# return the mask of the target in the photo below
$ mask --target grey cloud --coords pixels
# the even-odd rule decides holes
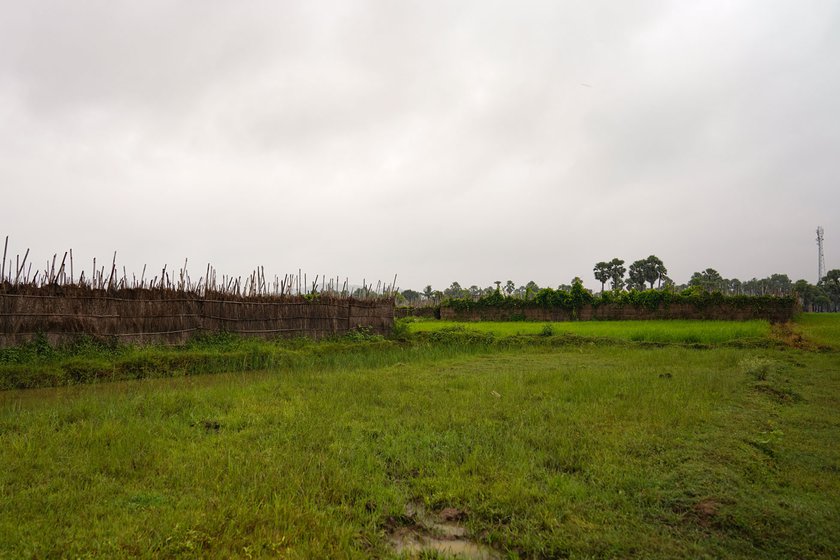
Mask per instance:
[[[103,258],[117,248],[132,267],[210,259],[228,273],[244,273],[258,263],[278,272],[305,267],[313,272],[372,278],[400,274],[404,286],[489,283],[502,277],[554,286],[578,274],[588,281],[593,262],[617,256],[630,260],[659,253],[678,281],[709,265],[732,277],[780,272],[811,279],[812,230],[840,231],[836,216],[838,125],[838,7],[818,2],[631,2],[253,2],[33,2],[9,6],[0,26],[0,188],[15,214],[4,221],[12,238],[42,254],[59,250],[65,241]]]

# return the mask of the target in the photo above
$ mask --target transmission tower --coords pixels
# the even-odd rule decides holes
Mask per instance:
[[[818,253],[818,284],[825,275],[825,264],[823,244],[824,240],[824,229],[819,225],[816,231],[817,235]]]

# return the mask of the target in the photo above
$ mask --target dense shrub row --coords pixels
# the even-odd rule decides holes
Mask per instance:
[[[549,288],[540,289],[531,299],[507,297],[499,291],[477,298],[446,299],[442,304],[457,311],[468,311],[486,309],[504,309],[511,310],[531,308],[557,308],[571,311],[578,310],[587,305],[595,307],[606,304],[627,305],[649,309],[664,308],[672,304],[685,304],[703,308],[714,305],[727,304],[742,309],[751,309],[759,313],[779,305],[795,305],[794,296],[763,296],[725,295],[718,292],[710,293],[693,287],[680,292],[668,290],[620,291],[606,291],[599,294],[594,294],[583,287],[582,283],[576,281],[569,291]]]

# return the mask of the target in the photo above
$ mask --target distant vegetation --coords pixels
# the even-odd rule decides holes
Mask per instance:
[[[562,284],[555,288],[538,286],[534,281],[518,286],[511,280],[494,282],[494,285],[482,288],[476,285],[465,288],[457,281],[444,290],[435,290],[428,284],[422,292],[408,289],[397,294],[397,304],[410,306],[437,305],[444,301],[490,301],[494,299],[499,302],[518,300],[528,301],[554,299],[561,306],[568,306],[568,302],[588,298],[593,302],[609,302],[648,303],[672,296],[641,295],[646,292],[664,292],[681,297],[701,297],[705,294],[719,294],[725,296],[756,296],[796,297],[804,311],[840,311],[840,269],[830,270],[816,286],[803,279],[794,282],[785,274],[774,274],[766,278],[742,281],[736,278],[728,279],[712,268],[694,272],[687,284],[677,284],[668,276],[665,264],[654,254],[625,266],[625,261],[617,258],[596,263],[593,269],[594,278],[601,283],[600,296],[586,290],[589,296],[572,292],[577,282],[582,289],[582,281],[578,277],[569,284]],[[562,292],[568,295],[554,295],[547,291]]]

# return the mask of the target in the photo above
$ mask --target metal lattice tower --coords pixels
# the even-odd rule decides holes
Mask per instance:
[[[818,256],[818,278],[817,282],[819,283],[825,275],[825,264],[823,244],[824,238],[824,229],[819,225],[816,231],[817,232]]]

